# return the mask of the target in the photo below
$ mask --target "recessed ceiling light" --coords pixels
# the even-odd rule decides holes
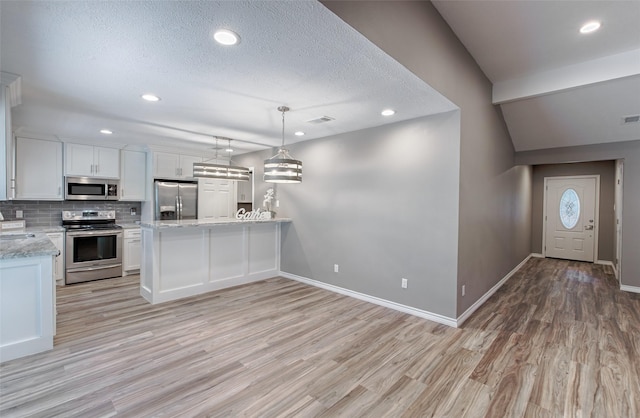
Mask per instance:
[[[293,134],[296,136],[304,136],[305,134],[305,133],[301,131],[297,131]]]
[[[157,102],[161,100],[158,96],[151,94],[144,94],[141,96],[144,100],[152,102]]]
[[[597,30],[601,27],[601,23],[598,21],[590,21],[583,25],[580,29],[580,33],[584,34],[593,32]]]
[[[114,133],[110,130],[106,129],[102,129],[101,128],[100,133],[107,135],[110,135]]]
[[[232,31],[225,29],[220,29],[215,32],[213,36],[216,41],[220,44],[228,46],[235,45],[239,43],[240,39],[239,35]]]
[[[386,109],[381,112],[381,115],[386,116],[391,116],[395,114],[395,111],[391,109]]]
[[[231,153],[235,151],[231,148],[228,148],[224,150],[229,153]]]

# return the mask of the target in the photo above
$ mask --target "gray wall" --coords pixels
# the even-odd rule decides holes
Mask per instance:
[[[459,111],[442,114],[296,144],[288,147],[294,157],[303,161],[303,184],[278,184],[276,195],[281,207],[276,208],[279,217],[291,217],[293,222],[283,228],[281,270],[287,272],[446,316],[455,318],[455,291],[457,272],[458,203],[459,171]],[[262,196],[269,185],[262,182],[262,160],[271,156],[273,151],[240,156],[236,162],[256,167],[256,202],[261,205]],[[409,289],[401,289],[401,278],[408,278]],[[333,273],[333,264],[340,264],[340,273]]]
[[[430,2],[374,1],[341,2],[323,1],[324,5],[411,71],[461,108],[461,141],[459,197],[460,201],[459,220],[457,315],[461,314],[515,267],[530,253],[531,213],[530,167],[514,167],[514,149],[499,108],[491,104],[492,85]],[[466,284],[466,296],[462,297],[459,289]]]
[[[516,154],[516,162],[524,164],[557,164],[578,161],[595,161],[624,159],[623,199],[622,214],[622,249],[620,279],[622,285],[640,287],[640,258],[637,253],[640,246],[640,140],[626,142],[575,147],[558,148],[547,150],[521,152]]]
[[[600,175],[600,197],[598,226],[599,230],[598,241],[598,260],[613,261],[615,256],[614,235],[615,237],[614,217],[615,169],[615,161],[602,161],[596,162],[565,164],[539,165],[533,166],[533,186],[531,251],[535,253],[542,253],[544,182],[544,177],[591,175]]]

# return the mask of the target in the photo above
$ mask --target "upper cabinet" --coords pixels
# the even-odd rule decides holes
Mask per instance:
[[[202,162],[202,157],[187,155],[162,152],[154,152],[154,178],[167,179],[172,179],[193,178],[193,164],[197,162]]]
[[[62,153],[62,143],[58,142],[18,137],[16,141],[16,200],[63,200]]]
[[[144,201],[146,197],[146,152],[122,150],[121,155],[120,192],[120,201]]]
[[[65,143],[65,176],[71,176],[94,177],[109,178],[119,178],[120,172],[120,154],[118,149],[87,145]]]

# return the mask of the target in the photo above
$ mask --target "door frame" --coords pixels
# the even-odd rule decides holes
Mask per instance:
[[[595,225],[594,230],[594,253],[593,251],[594,259],[594,263],[598,263],[598,249],[599,227],[600,219],[599,215],[600,193],[600,174],[594,174],[592,175],[560,176],[544,177],[543,201],[542,244],[542,254],[546,259],[546,240],[547,218],[547,202],[548,180],[565,180],[578,179],[595,178],[596,183],[595,190],[595,217],[594,222]]]
[[[614,272],[617,280],[620,284],[621,276],[622,234],[622,219],[624,171],[624,159],[617,159],[615,169],[616,171],[615,176],[614,209],[614,226],[615,230],[616,250],[614,263]]]

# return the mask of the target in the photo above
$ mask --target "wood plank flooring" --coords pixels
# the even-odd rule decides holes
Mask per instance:
[[[388,309],[281,278],[274,279],[173,302],[152,306],[139,296],[137,276],[58,288],[58,334],[52,351],[4,363],[0,367],[0,417],[148,417],[152,416],[263,417],[624,417],[640,417],[640,296],[619,291],[608,266],[548,259],[532,259],[458,330]]]

